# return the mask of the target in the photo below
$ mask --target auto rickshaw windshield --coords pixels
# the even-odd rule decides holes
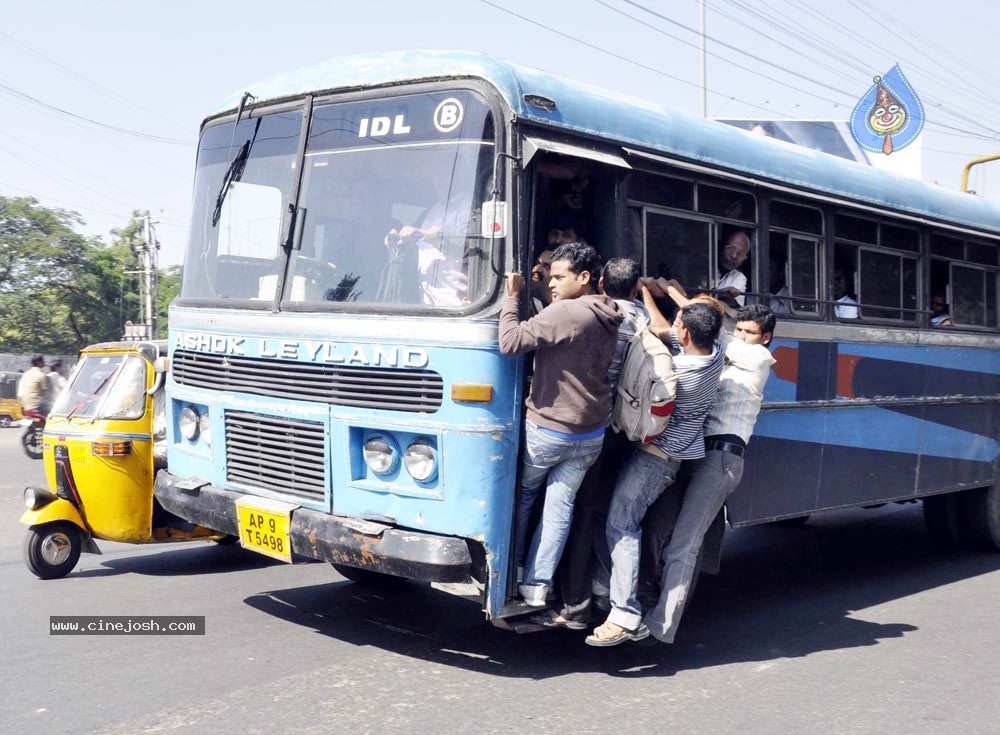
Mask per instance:
[[[50,415],[55,416],[96,419],[118,419],[127,420],[141,418],[145,413],[146,361],[138,355],[108,354],[85,354],[66,387],[53,407]]]

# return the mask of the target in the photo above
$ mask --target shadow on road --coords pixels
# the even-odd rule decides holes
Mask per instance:
[[[179,544],[164,544],[160,553],[145,553],[133,556],[109,558],[101,561],[99,567],[71,572],[72,577],[102,577],[128,573],[156,576],[185,576],[213,574],[256,569],[283,564],[281,562],[244,549],[238,546],[225,546],[209,543],[197,543],[189,547],[183,547]],[[101,557],[89,557],[96,560]]]
[[[584,645],[584,632],[554,631],[520,636],[485,623],[478,605],[413,582],[394,590],[378,590],[344,582],[272,591],[247,598],[245,604],[294,624],[313,628],[320,634],[358,646],[374,646],[396,654],[496,675],[539,679],[579,672],[602,672],[616,676],[669,676],[678,671],[742,662],[765,662],[825,651],[875,645],[918,629],[905,621],[874,623],[853,612],[1000,569],[1000,555],[935,551],[925,536],[919,514],[910,509],[861,522],[834,516],[801,528],[761,527],[738,530],[730,534],[721,576],[702,578],[697,598],[689,609],[676,643],[672,646],[631,644],[601,650]]]

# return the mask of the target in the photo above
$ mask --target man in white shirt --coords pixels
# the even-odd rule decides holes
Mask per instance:
[[[703,539],[728,497],[738,486],[742,477],[745,452],[762,403],[763,389],[775,360],[767,347],[772,339],[776,320],[770,308],[762,304],[753,304],[738,310],[734,334],[720,334],[726,357],[713,408],[705,422],[705,457],[691,461],[691,473],[669,543],[662,554],[663,568],[659,600],[643,620],[653,637],[664,643],[672,643],[683,612],[689,590],[696,570]],[[676,282],[670,281],[670,288],[663,288],[680,306],[689,301]]]
[[[837,302],[835,305],[835,316],[840,319],[858,319],[860,315],[857,301],[849,294],[849,280],[845,272],[841,270],[837,270],[834,279],[834,297]]]

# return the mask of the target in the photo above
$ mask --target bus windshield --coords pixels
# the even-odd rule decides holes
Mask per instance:
[[[495,290],[495,275],[490,265],[490,239],[481,237],[481,207],[489,197],[494,159],[494,125],[487,103],[473,91],[451,91],[328,104],[316,102],[301,163],[298,159],[301,113],[282,113],[241,120],[234,136],[232,123],[208,128],[201,139],[196,186],[196,209],[181,298],[249,300],[269,309],[276,299],[281,310],[315,310],[372,305],[456,309],[480,302]],[[284,216],[294,200],[297,214],[293,245],[288,252],[281,246]],[[298,193],[293,191],[297,166],[302,166]],[[277,295],[281,272],[286,268],[282,293]]]

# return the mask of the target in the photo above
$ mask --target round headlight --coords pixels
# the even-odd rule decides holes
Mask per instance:
[[[436,450],[427,440],[417,439],[407,447],[404,456],[404,465],[411,476],[416,480],[422,482],[432,479],[436,472]]]
[[[198,422],[198,430],[202,439],[206,444],[211,445],[212,443],[212,431],[209,412],[207,410],[200,418]]]
[[[365,462],[374,473],[382,475],[391,473],[398,465],[398,453],[393,443],[385,437],[380,435],[375,435],[370,437],[365,441],[363,450]]]
[[[36,510],[58,499],[58,497],[46,489],[28,486],[23,490],[23,500],[26,507],[30,510]]]
[[[192,441],[198,436],[199,420],[199,415],[197,411],[190,406],[186,406],[180,413],[178,419],[178,427],[181,434],[184,438]]]

